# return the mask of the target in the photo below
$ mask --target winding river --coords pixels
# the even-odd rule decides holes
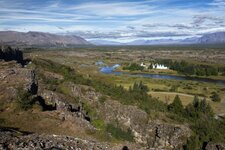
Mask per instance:
[[[100,68],[100,72],[104,73],[105,74],[124,75],[123,74],[125,75],[137,77],[155,78],[158,79],[165,79],[182,80],[188,80],[202,82],[212,83],[216,84],[225,85],[225,81],[224,80],[220,80],[205,78],[192,77],[184,76],[164,75],[166,74],[147,74],[141,73],[135,74],[124,72],[119,72],[114,70],[121,65],[117,64],[115,65],[114,65],[110,67],[102,67]]]

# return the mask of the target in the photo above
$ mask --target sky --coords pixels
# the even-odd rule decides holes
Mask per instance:
[[[6,31],[11,30],[25,32],[31,31],[46,32],[60,34],[78,35],[88,40],[107,40],[124,42],[142,39],[180,39],[200,36],[206,33],[225,31],[225,0],[53,0],[0,0],[0,31]]]

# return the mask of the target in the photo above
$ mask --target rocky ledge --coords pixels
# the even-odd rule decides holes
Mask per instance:
[[[88,150],[92,149],[97,150],[109,149],[109,146],[105,143],[99,143],[95,141],[90,141],[72,137],[68,136],[51,135],[47,135],[41,134],[42,135],[34,134],[29,134],[25,135],[15,130],[7,129],[0,129],[0,149],[2,150],[15,149],[32,149],[39,150],[43,149],[60,150]]]

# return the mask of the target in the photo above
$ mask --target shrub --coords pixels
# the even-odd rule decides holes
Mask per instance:
[[[138,83],[135,82],[132,89],[132,92],[145,92],[145,93],[149,91],[148,87],[141,82],[143,81],[141,81]]]
[[[186,150],[197,150],[201,149],[201,142],[199,141],[199,137],[197,136],[192,136],[187,140],[187,144],[183,146],[183,149]]]
[[[221,100],[221,99],[218,93],[214,92],[212,92],[212,94],[210,98],[212,99],[212,101],[216,102],[220,102]]]
[[[210,105],[206,102],[206,99],[204,99],[200,101],[198,97],[196,95],[192,103],[192,104],[187,105],[185,109],[186,114],[184,115],[191,120],[192,120],[196,121],[195,120],[203,117],[207,117],[212,118],[214,114],[212,109]]]
[[[104,95],[102,95],[99,99],[100,103],[104,103],[107,99],[108,98]]]
[[[93,120],[92,123],[93,126],[98,129],[105,130],[106,127],[104,121],[100,119],[95,119],[97,120]]]
[[[169,105],[168,106],[168,110],[177,114],[181,114],[182,115],[184,111],[184,109],[181,101],[179,96],[177,95],[176,95],[173,102]]]
[[[109,124],[108,124],[106,128],[106,131],[109,133],[115,138],[119,140],[124,140],[132,142],[134,139],[133,139],[134,137],[131,131],[132,130],[124,131],[120,128],[113,126],[115,125]]]
[[[32,94],[27,91],[23,90],[25,89],[19,88],[17,90],[17,102],[19,107],[24,110],[28,110],[28,109],[32,108],[32,103],[33,105],[32,98]]]
[[[177,92],[178,88],[178,86],[174,85],[172,85],[170,89],[170,92]]]

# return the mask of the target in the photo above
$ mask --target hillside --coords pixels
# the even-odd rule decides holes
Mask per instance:
[[[19,45],[26,46],[52,46],[63,47],[79,45],[88,45],[91,44],[84,39],[80,37],[74,35],[70,36],[65,35],[67,36],[53,34],[40,32],[31,32],[23,33],[25,32],[7,31],[0,31],[0,43],[3,44],[7,44],[15,46],[21,46]]]
[[[78,74],[72,68],[47,60],[38,58],[31,61],[32,63],[23,68],[14,61],[0,61],[0,79],[2,83],[0,86],[0,101],[1,107],[0,120],[0,148],[11,149],[31,149],[35,148],[42,149],[50,149],[54,148],[61,149],[121,149],[149,149],[147,147],[165,149],[178,149],[182,147],[190,135],[190,130],[188,126],[175,123],[169,123],[162,121],[150,119],[148,114],[139,107],[131,105],[125,105],[123,101],[107,95],[106,90],[110,90],[113,86],[108,87],[98,80],[94,79],[89,80]]]

